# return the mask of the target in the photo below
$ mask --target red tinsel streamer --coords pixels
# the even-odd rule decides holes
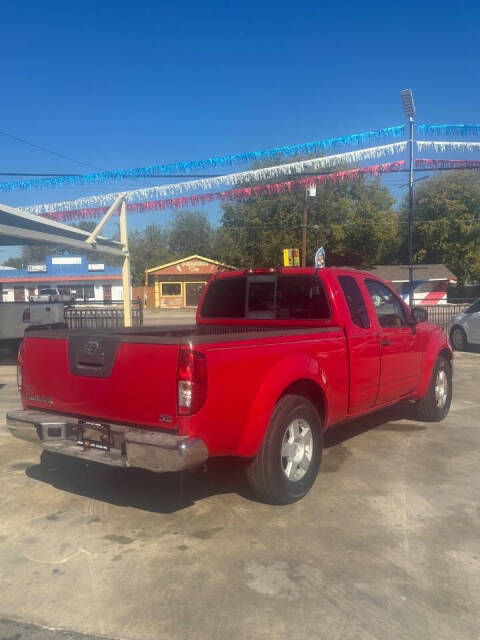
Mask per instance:
[[[480,160],[459,160],[437,159],[419,158],[415,160],[415,168],[432,169],[473,169],[480,168]]]
[[[248,200],[254,197],[274,195],[293,192],[313,184],[322,185],[341,182],[345,180],[354,179],[364,175],[377,176],[383,173],[391,173],[403,169],[406,161],[398,161],[320,175],[310,176],[304,178],[271,184],[258,185],[218,192],[127,204],[127,211],[134,213],[144,211],[155,211],[169,209],[177,209],[185,207],[199,205],[219,200],[223,202]],[[98,207],[83,209],[69,210],[40,214],[43,217],[63,222],[71,220],[100,217],[106,213],[109,207]]]

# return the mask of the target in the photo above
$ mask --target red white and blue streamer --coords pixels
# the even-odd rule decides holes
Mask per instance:
[[[459,170],[480,169],[480,160],[437,159],[423,158],[418,158],[414,160],[416,169],[449,170]]]
[[[376,176],[403,170],[405,166],[405,160],[394,162],[318,175],[278,183],[257,185],[213,193],[200,194],[181,197],[132,203],[127,203],[127,212],[132,213],[137,213],[145,211],[156,211],[202,205],[216,201],[226,202],[235,201],[244,201],[256,197],[266,197],[286,193],[291,193],[297,191],[313,184],[321,186],[332,183],[337,183],[358,178],[362,176]],[[39,214],[43,217],[62,222],[79,219],[96,218],[104,215],[108,209],[107,205],[101,207],[73,209]]]
[[[404,136],[405,130],[404,124],[361,133],[292,145],[283,146],[265,150],[255,151],[238,154],[218,156],[199,160],[154,165],[143,167],[96,172],[86,174],[11,181],[0,183],[0,191],[6,191],[27,190],[76,185],[85,185],[109,181],[167,175],[172,175],[202,171],[296,156],[301,155],[310,155],[341,148],[360,146],[387,138],[399,138]]]
[[[473,125],[459,124],[418,124],[417,128],[419,135],[439,135],[444,136],[473,137],[480,136],[480,124]]]
[[[57,211],[85,208],[90,208],[110,206],[120,194],[125,193],[128,202],[142,201],[164,197],[175,196],[186,192],[216,190],[231,186],[239,186],[248,182],[256,181],[260,182],[303,173],[314,172],[346,165],[356,164],[360,162],[406,151],[407,141],[395,143],[328,156],[242,172],[165,185],[86,197],[74,200],[42,204],[23,207],[25,211],[36,214]]]

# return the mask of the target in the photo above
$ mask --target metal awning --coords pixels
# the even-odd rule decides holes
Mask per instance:
[[[49,244],[59,244],[68,245],[79,250],[90,250],[95,249],[101,252],[124,257],[124,252],[121,243],[99,236],[95,237],[95,244],[85,242],[90,237],[90,233],[61,223],[24,212],[20,209],[11,207],[0,203],[0,246],[5,246]]]

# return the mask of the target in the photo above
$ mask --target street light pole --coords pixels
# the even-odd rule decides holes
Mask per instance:
[[[410,134],[409,137],[409,195],[408,218],[408,247],[409,269],[409,305],[414,306],[414,285],[413,262],[413,224],[414,202],[414,182],[413,159],[413,143],[414,119],[412,115],[409,119]]]
[[[414,161],[413,157],[414,153],[414,117],[416,112],[413,97],[412,89],[405,89],[400,92],[402,104],[405,116],[409,117],[409,191],[408,214],[408,257],[409,263],[408,267],[409,271],[409,305],[412,306],[414,301],[414,281],[413,258],[413,224],[414,202]]]

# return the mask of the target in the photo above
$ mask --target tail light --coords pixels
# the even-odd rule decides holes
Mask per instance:
[[[182,346],[179,351],[177,374],[177,402],[179,415],[191,415],[197,412],[205,402],[207,391],[207,364],[205,355],[201,353]]]
[[[17,383],[18,389],[21,394],[23,385],[23,362],[24,348],[24,344],[22,340],[18,351],[17,372]]]
[[[30,308],[26,308],[23,312],[22,319],[23,322],[28,323],[31,321],[31,313]]]

